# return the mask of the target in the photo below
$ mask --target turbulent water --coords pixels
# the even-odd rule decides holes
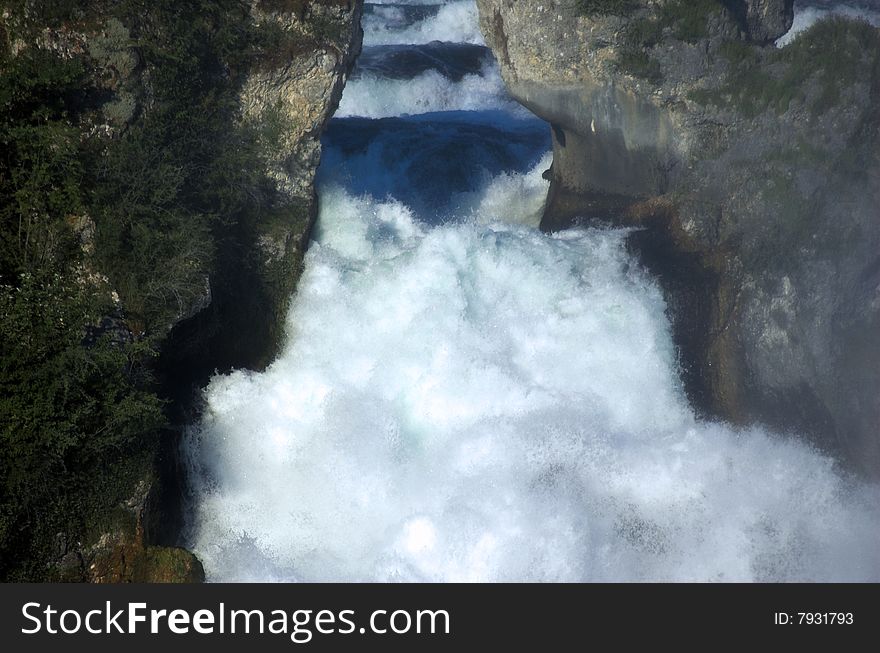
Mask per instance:
[[[880,580],[880,490],[843,479],[829,460],[793,439],[696,420],[682,393],[663,299],[655,282],[627,255],[621,230],[580,230],[548,237],[534,228],[548,187],[540,174],[549,166],[547,126],[511,107],[488,51],[433,42],[476,43],[475,12],[469,1],[442,4],[367,6],[365,57],[326,136],[320,179],[321,215],[288,320],[288,340],[280,357],[264,373],[240,372],[214,378],[207,389],[205,418],[187,436],[195,505],[189,543],[204,562],[210,580],[398,581],[615,580]]]
[[[875,26],[880,26],[880,0],[853,0],[849,2],[839,2],[835,0],[798,0],[795,4],[795,15],[793,25],[789,32],[776,41],[777,47],[782,47],[788,44],[798,35],[820,20],[830,16],[839,16],[864,21]]]

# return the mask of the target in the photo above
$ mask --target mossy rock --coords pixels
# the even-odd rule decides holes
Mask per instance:
[[[843,17],[835,17],[821,21],[797,36],[793,42],[782,49],[764,50],[741,42],[727,41],[721,44],[717,53],[729,64],[729,75],[720,87],[693,90],[688,95],[689,99],[700,104],[734,108],[746,118],[751,119],[766,111],[781,115],[792,106],[804,105],[812,116],[818,116],[845,102],[847,90],[857,83],[874,84],[880,67],[880,33],[868,24]]]
[[[99,555],[89,566],[88,574],[90,582],[103,583],[204,583],[205,577],[203,566],[196,556],[183,548],[151,546],[144,547],[136,543],[125,543],[116,545]]]

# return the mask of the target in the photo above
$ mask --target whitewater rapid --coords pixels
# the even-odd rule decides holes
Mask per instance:
[[[880,28],[880,0],[853,0],[849,2],[838,2],[834,0],[797,0],[795,7],[794,19],[791,29],[774,43],[778,47],[783,47],[793,41],[797,36],[822,19],[834,16],[863,21]]]
[[[211,581],[483,581],[880,580],[880,490],[840,475],[833,462],[796,439],[697,420],[683,395],[662,294],[657,285],[625,251],[625,230],[589,229],[546,235],[535,229],[547,191],[548,127],[492,101],[475,107],[451,100],[440,112],[401,91],[389,102],[382,83],[415,72],[410,69],[345,90],[376,98],[360,118],[348,111],[328,130],[320,175],[320,216],[288,317],[286,343],[278,359],[262,373],[240,371],[214,377],[205,392],[205,416],[185,437],[194,502],[188,544],[200,557]],[[372,26],[374,44],[423,44],[433,25],[446,41],[471,42],[474,22],[450,32],[437,6],[410,10],[386,4],[393,17]],[[449,88],[483,81],[487,97],[498,99],[491,74],[449,72],[458,55],[438,53],[437,73]],[[445,6],[472,15],[472,3],[450,2]],[[364,25],[384,14],[372,7]]]
[[[474,0],[409,0],[405,2],[392,2],[374,1],[366,4],[363,25],[365,46],[389,44],[422,44],[434,41],[458,43],[485,44],[479,29],[477,9]]]

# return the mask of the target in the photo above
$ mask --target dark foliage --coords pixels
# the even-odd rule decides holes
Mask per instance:
[[[162,388],[153,379],[153,362],[171,326],[203,298],[208,278],[215,295],[248,275],[249,257],[260,222],[268,215],[272,186],[264,179],[258,134],[241,125],[236,114],[239,89],[247,71],[273,45],[264,32],[254,27],[247,2],[231,0],[34,3],[23,0],[9,3],[0,38],[0,343],[0,579],[51,580],[55,562],[112,523],[119,502],[132,495],[137,480],[148,476],[163,416]],[[38,45],[45,27],[62,30],[71,24],[86,31],[112,22],[117,29],[103,29],[103,50],[61,52]],[[96,80],[95,69],[108,70],[119,78],[112,90],[123,98],[128,77],[148,95],[127,100],[138,110],[118,111],[112,138],[90,127],[101,110],[112,119],[105,80]],[[27,46],[13,54],[7,32],[11,25]],[[225,257],[241,261],[234,273],[217,264]],[[118,292],[119,305],[110,302],[111,290]]]

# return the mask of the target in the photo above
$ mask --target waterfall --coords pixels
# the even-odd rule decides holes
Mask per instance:
[[[880,490],[843,476],[832,461],[793,437],[698,420],[684,396],[659,285],[625,252],[625,230],[583,229],[548,236],[535,229],[547,190],[549,129],[507,98],[491,55],[481,44],[472,1],[370,4],[365,15],[365,52],[326,136],[319,178],[320,216],[288,318],[286,342],[277,360],[261,373],[241,371],[215,376],[205,390],[205,414],[184,439],[195,497],[188,543],[203,561],[210,581],[685,581],[880,580]]]

